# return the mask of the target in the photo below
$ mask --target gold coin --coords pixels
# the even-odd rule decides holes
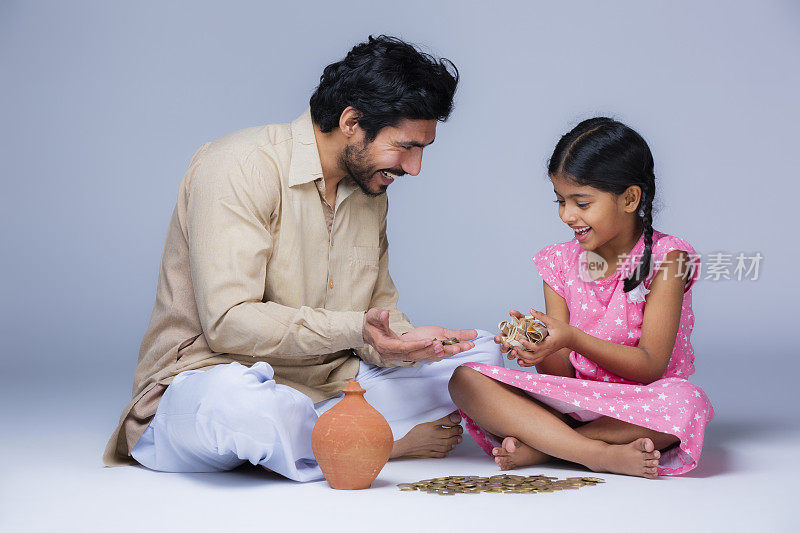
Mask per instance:
[[[539,474],[525,476],[512,474],[501,474],[488,477],[472,476],[448,476],[433,478],[412,483],[402,483],[397,485],[400,490],[407,491],[413,491],[417,490],[431,494],[447,495],[464,494],[477,494],[483,492],[492,493],[529,494],[541,492],[552,492],[564,490],[576,490],[582,487],[606,482],[602,478],[582,476],[578,477],[569,477],[561,480],[556,477],[547,476]]]

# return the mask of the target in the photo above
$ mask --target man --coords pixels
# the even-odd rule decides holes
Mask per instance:
[[[450,61],[436,59],[395,38],[381,36],[356,46],[343,60],[326,67],[307,111],[292,123],[244,129],[202,146],[194,155],[182,183],[163,252],[154,310],[140,350],[133,396],[106,448],[106,465],[128,464],[135,460],[148,468],[164,471],[214,471],[232,469],[247,460],[299,481],[322,479],[310,448],[310,433],[318,416],[336,403],[349,380],[355,379],[367,390],[366,399],[386,417],[396,438],[391,457],[444,457],[461,439],[460,419],[447,393],[447,381],[457,365],[470,360],[502,365],[499,351],[487,334],[478,339],[476,330],[451,331],[437,326],[413,327],[396,306],[398,295],[388,271],[388,246],[386,236],[387,188],[398,176],[420,173],[423,148],[434,142],[437,122],[450,116],[458,73]],[[441,340],[457,336],[459,343],[444,346]]]

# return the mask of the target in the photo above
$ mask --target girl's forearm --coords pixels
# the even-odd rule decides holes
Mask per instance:
[[[569,355],[571,351],[568,347],[558,351],[545,358],[544,360],[535,366],[538,373],[558,376],[571,377],[575,377],[575,371],[569,359]]]
[[[644,348],[624,345],[599,339],[573,327],[573,332],[570,348],[611,372],[629,380],[647,384],[660,379],[664,370],[659,362],[654,359]]]

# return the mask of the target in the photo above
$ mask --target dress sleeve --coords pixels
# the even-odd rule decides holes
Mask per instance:
[[[558,294],[566,299],[565,288],[564,253],[563,247],[557,243],[544,248],[532,258],[542,279]]]
[[[681,273],[689,273],[689,280],[684,289],[686,293],[694,284],[699,277],[701,268],[700,257],[695,250],[688,242],[681,238],[668,235],[664,235],[654,244],[652,256],[653,258],[653,269],[651,273],[645,281],[645,285],[648,289],[652,281],[660,272],[665,260],[667,254],[672,251],[679,250],[687,253],[687,260],[679,265]]]

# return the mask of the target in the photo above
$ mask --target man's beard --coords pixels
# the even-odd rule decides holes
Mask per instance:
[[[360,189],[367,195],[373,197],[379,196],[385,193],[388,186],[380,183],[378,193],[369,189],[369,185],[374,179],[374,174],[379,171],[374,168],[371,160],[368,155],[368,143],[364,140],[360,146],[346,145],[340,156],[340,162],[349,175]],[[398,175],[403,174],[403,171],[394,173]]]

